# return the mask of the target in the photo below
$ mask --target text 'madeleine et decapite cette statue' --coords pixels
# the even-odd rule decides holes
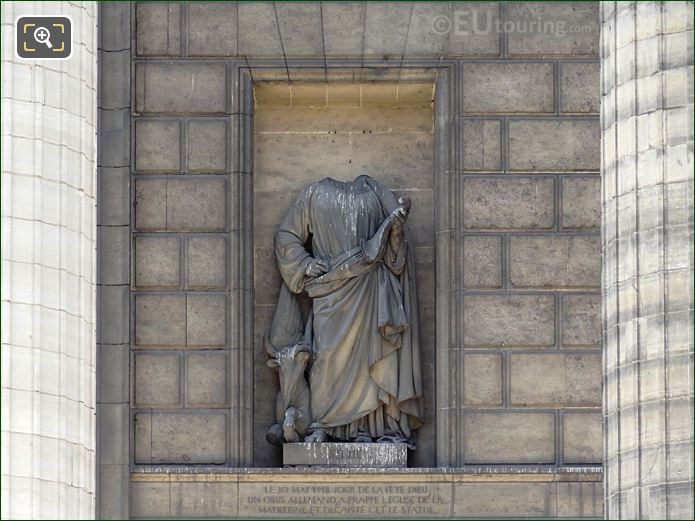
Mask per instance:
[[[384,185],[368,176],[362,174],[350,183],[327,178],[307,186],[286,213],[275,234],[275,255],[283,281],[271,327],[264,341],[270,358],[268,365],[279,371],[280,387],[276,404],[276,422],[265,436],[270,443],[301,442],[404,442],[414,449],[412,432],[423,425],[417,296],[413,257],[410,251],[406,223],[412,202],[406,196],[398,199]],[[303,291],[312,299],[312,309],[305,324],[298,299]]]

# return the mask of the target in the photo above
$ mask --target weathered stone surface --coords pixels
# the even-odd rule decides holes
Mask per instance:
[[[520,171],[599,171],[599,155],[600,132],[598,119],[558,119],[551,120],[510,120],[509,125],[509,170]]]
[[[175,120],[157,120],[137,119],[135,126],[136,131],[135,158],[136,170],[166,170],[175,171],[180,168],[180,123]]]
[[[234,482],[176,482],[171,484],[170,495],[171,516],[186,518],[188,517],[203,518],[217,517],[230,518],[237,517],[238,507],[238,485]]]
[[[98,179],[97,186],[98,190],[97,219],[98,224],[108,226],[126,226],[130,224],[130,173],[128,168],[122,167],[101,167],[98,172]]]
[[[601,405],[601,358],[599,354],[566,355],[562,354],[511,354],[511,403],[516,406],[581,405]]]
[[[220,464],[226,461],[225,449],[227,415],[220,413],[168,413],[153,412],[149,413],[135,413],[135,464],[150,463],[175,464],[183,463],[196,464]]]
[[[561,101],[560,108],[561,112],[570,113],[591,113],[595,114],[599,112],[600,96],[599,73],[599,62],[563,62],[560,66],[560,97]]]
[[[171,353],[138,353],[134,355],[135,390],[134,403],[137,408],[154,408],[178,406],[180,402],[180,355]]]
[[[464,172],[469,171],[497,171],[501,169],[501,124],[499,120],[462,119],[462,164]]]
[[[463,182],[463,227],[471,230],[476,229],[548,229],[554,225],[554,180],[549,178],[466,178]]]
[[[155,517],[161,516],[166,517],[171,516],[170,509],[170,486],[168,482],[135,482],[130,484],[131,502],[130,512],[132,516]]]
[[[238,4],[238,38],[239,54],[258,57],[267,56],[282,56],[282,48],[279,30],[272,2],[242,2]]]
[[[557,509],[556,513],[557,517],[593,517],[600,518],[603,514],[603,490],[601,481],[593,482],[563,482],[557,483],[556,501]]]
[[[601,342],[601,299],[599,294],[589,294],[587,295],[563,295],[562,300],[562,344],[568,346],[598,346]]]
[[[99,49],[106,51],[120,51],[126,49],[130,49],[131,43],[131,14],[129,2],[112,2],[100,6],[99,14]]]
[[[187,354],[186,359],[186,402],[188,406],[209,407],[223,407],[227,402],[227,374],[228,370],[227,357],[226,353],[207,353],[203,354]]]
[[[554,109],[554,68],[552,63],[464,63],[462,77],[464,95],[463,100],[463,113],[551,113]]]
[[[225,237],[220,235],[210,235],[206,234],[187,237],[186,264],[187,273],[186,280],[188,288],[207,289],[220,289],[226,287],[227,277],[227,242]]]
[[[451,24],[449,33],[448,54],[452,56],[499,56],[501,47],[501,34],[496,28],[500,21],[500,6],[498,2],[457,2],[451,4]]]
[[[167,228],[171,230],[220,230],[225,228],[227,219],[226,210],[226,203],[227,199],[225,179],[212,177],[206,178],[171,178],[167,180],[166,217]]]
[[[292,3],[279,3],[275,5],[284,52],[288,56],[307,56],[314,57],[324,52],[323,37],[323,30],[321,14],[321,6],[312,2],[294,2]]]
[[[97,402],[102,404],[109,403],[125,403],[129,400],[130,390],[129,383],[130,379],[129,362],[130,354],[129,345],[106,345],[102,344],[97,347]]]
[[[130,228],[127,226],[98,226],[98,247],[100,251],[99,259],[98,284],[120,285],[129,283],[130,271],[129,263],[130,255]]]
[[[138,55],[156,55],[173,56],[180,55],[181,50],[180,37],[180,4],[167,2],[148,2],[136,4],[136,26],[137,30],[136,41]]]
[[[216,171],[225,170],[226,165],[227,127],[225,121],[220,119],[210,119],[206,121],[198,120],[190,121],[188,125],[188,169],[191,171]]]
[[[498,236],[484,236],[470,235],[463,238],[463,259],[464,287],[469,288],[498,288],[502,286],[502,238]]]
[[[410,21],[411,6],[396,2],[376,3],[366,4],[366,14],[364,44],[364,54],[383,56],[388,55],[402,55]],[[389,30],[384,30],[387,26]]]
[[[466,295],[464,299],[464,346],[550,346],[554,344],[554,298],[550,295]]]
[[[454,515],[458,517],[475,517],[484,518],[488,517],[509,518],[515,517],[521,514],[531,517],[554,517],[555,511],[555,500],[554,487],[548,483],[518,483],[455,483],[455,492]]]
[[[510,281],[513,286],[519,288],[559,288],[600,287],[601,261],[600,238],[593,236],[566,236],[562,235],[546,236],[525,236],[510,236],[509,249]]]
[[[144,288],[178,288],[181,284],[180,264],[181,248],[179,236],[159,235],[140,235],[135,237],[134,242],[135,257],[134,261],[135,267],[135,283],[137,287]]]
[[[596,464],[602,462],[602,449],[603,445],[602,430],[602,417],[598,410],[597,412],[580,413],[574,412],[570,413],[566,412],[563,416],[563,462],[570,464]]]
[[[464,416],[464,441],[463,452],[466,462],[472,464],[527,463],[553,463],[555,459],[555,430],[553,413],[507,412],[494,413],[484,412],[467,412]]]
[[[198,293],[189,293],[187,297],[186,332],[187,344],[199,346],[223,346],[226,342],[226,309],[227,303],[225,295]]]
[[[287,466],[307,466],[344,468],[348,467],[365,468],[405,468],[407,464],[407,446],[403,443],[284,443],[283,448],[283,464]]]
[[[188,54],[194,56],[233,56],[237,54],[237,2],[193,2],[188,5],[187,27],[188,31]]]
[[[502,405],[502,357],[498,354],[470,354],[464,356],[464,404],[468,406],[473,405],[477,405],[498,406]]]
[[[109,70],[113,71],[110,77],[114,80],[107,82],[102,82],[100,89],[100,95],[99,106],[103,109],[122,109],[130,106],[130,50],[126,47],[121,47],[118,51],[104,52],[100,53],[100,64],[101,70]]]
[[[162,62],[137,63],[135,71],[136,79],[136,110],[141,113],[225,113],[227,105],[225,64],[198,62],[194,63]]]
[[[129,304],[129,287],[124,285],[114,286],[101,285],[98,289],[99,295],[99,305],[97,319],[99,322],[100,326],[97,332],[97,342],[104,344],[126,344],[129,340],[129,334],[128,321],[130,305]]]
[[[186,337],[186,296],[175,295],[138,294],[135,298],[135,344],[144,346],[151,345],[185,345]]]
[[[562,179],[561,184],[562,211],[561,220],[562,229],[593,230],[600,230],[601,222],[601,189],[600,176],[590,177],[566,177]]]
[[[325,46],[327,55],[361,56],[363,50],[364,32],[364,20],[366,4],[357,4],[350,2],[331,2],[323,4],[323,23]]]
[[[579,56],[598,56],[599,42],[599,19],[598,4],[591,2],[580,2],[549,4],[542,2],[529,2],[521,4],[510,4],[507,14],[507,20],[513,29],[508,34],[509,56],[556,55]]]
[[[134,220],[135,228],[142,230],[165,230],[167,223],[166,219],[167,189],[167,183],[166,179],[144,178],[135,179],[135,189]]]

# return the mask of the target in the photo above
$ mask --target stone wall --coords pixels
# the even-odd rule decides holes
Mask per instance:
[[[96,4],[92,2],[3,2],[2,7],[2,271],[2,478],[1,518],[6,519],[94,518],[95,498],[95,393],[96,191],[97,63],[96,40]],[[21,15],[68,14],[72,20],[72,56],[67,60],[19,60],[14,52],[15,19]]]
[[[606,518],[681,519],[693,517],[693,83],[693,2],[606,2],[602,4],[602,100],[603,244],[604,382],[604,426]]]
[[[130,189],[129,213],[117,223],[130,242],[109,242],[130,264],[109,290],[114,296],[101,330],[115,334],[103,372],[120,376],[110,406],[118,422],[106,423],[104,444],[115,449],[110,485],[118,487],[129,465],[165,464],[171,470],[182,464],[263,465],[278,461],[255,432],[266,430],[268,399],[273,393],[258,336],[269,316],[274,289],[262,287],[270,260],[268,237],[292,195],[278,186],[272,156],[264,152],[253,170],[250,163],[251,83],[293,82],[300,105],[316,93],[300,83],[305,70],[314,70],[313,81],[333,83],[335,68],[346,67],[403,87],[411,81],[403,66],[433,70],[433,76],[457,79],[446,93],[447,108],[434,115],[447,137],[433,143],[434,171],[441,174],[429,200],[415,201],[417,208],[434,212],[434,222],[423,219],[417,262],[438,293],[421,292],[426,337],[435,336],[436,357],[427,359],[426,399],[436,407],[413,464],[451,466],[494,464],[600,464],[600,406],[599,241],[598,9],[595,3],[165,3],[145,3],[104,9],[104,20],[132,20],[131,39],[119,39],[104,70],[104,88],[115,101],[101,134],[116,158],[112,177],[111,194]],[[433,31],[436,15],[454,21],[459,14],[490,22],[489,30]],[[379,163],[381,151],[357,132],[354,169]],[[264,124],[283,125],[281,114],[294,112],[258,98],[260,140]],[[412,169],[387,181],[394,186],[430,190]],[[294,186],[305,183],[307,156],[284,157],[300,175],[287,181]],[[352,109],[338,120],[368,130],[357,118],[370,112]],[[253,326],[253,248],[256,238],[256,322]],[[422,150],[407,147],[401,150],[404,168]],[[294,117],[288,129],[298,129],[315,118]],[[338,160],[316,155],[325,167],[337,168]],[[496,21],[523,29],[496,30]],[[546,22],[543,32],[528,27],[538,20]],[[435,236],[437,229],[436,259],[428,258]],[[446,228],[437,228],[437,213],[446,217]],[[274,197],[272,206],[261,201],[265,191]],[[110,512],[125,516],[123,502]]]
[[[258,467],[280,467],[282,460],[280,451],[265,442],[265,432],[274,421],[277,375],[264,364],[267,358],[262,343],[274,311],[281,280],[275,262],[272,237],[287,208],[305,185],[329,177],[339,180],[352,180],[364,172],[413,200],[413,210],[409,220],[416,264],[422,330],[421,337],[423,383],[425,387],[425,427],[418,433],[418,446],[412,465],[435,467],[434,282],[433,183],[434,155],[433,83],[394,84],[390,83],[293,83],[291,87],[286,84],[265,83],[255,88],[254,131],[254,311],[255,331],[254,463]]]

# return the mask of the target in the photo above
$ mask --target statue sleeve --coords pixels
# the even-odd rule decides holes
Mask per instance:
[[[304,289],[304,285],[306,278],[305,271],[312,259],[305,246],[311,232],[309,213],[309,204],[313,186],[308,186],[288,210],[277,230],[275,236],[275,251],[278,268],[285,283],[292,293],[301,293]]]
[[[396,241],[397,246],[390,240],[388,241],[385,253],[383,259],[384,264],[389,268],[394,275],[401,275],[405,268],[407,253],[407,249],[404,235],[401,235],[400,240]]]

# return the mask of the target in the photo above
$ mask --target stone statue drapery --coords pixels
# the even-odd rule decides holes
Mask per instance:
[[[313,361],[309,369],[310,413],[312,422],[307,430],[309,434],[319,432],[338,440],[408,440],[412,431],[422,425],[421,383],[417,297],[413,260],[406,235],[402,233],[403,220],[393,217],[406,216],[391,192],[380,183],[367,176],[361,176],[351,182],[342,182],[327,178],[306,187],[284,217],[275,235],[275,251],[279,269],[286,287],[277,307],[270,339],[274,346],[298,342],[296,315],[299,307],[290,298],[304,291],[312,298],[312,311],[304,329],[302,344],[310,346]]]

